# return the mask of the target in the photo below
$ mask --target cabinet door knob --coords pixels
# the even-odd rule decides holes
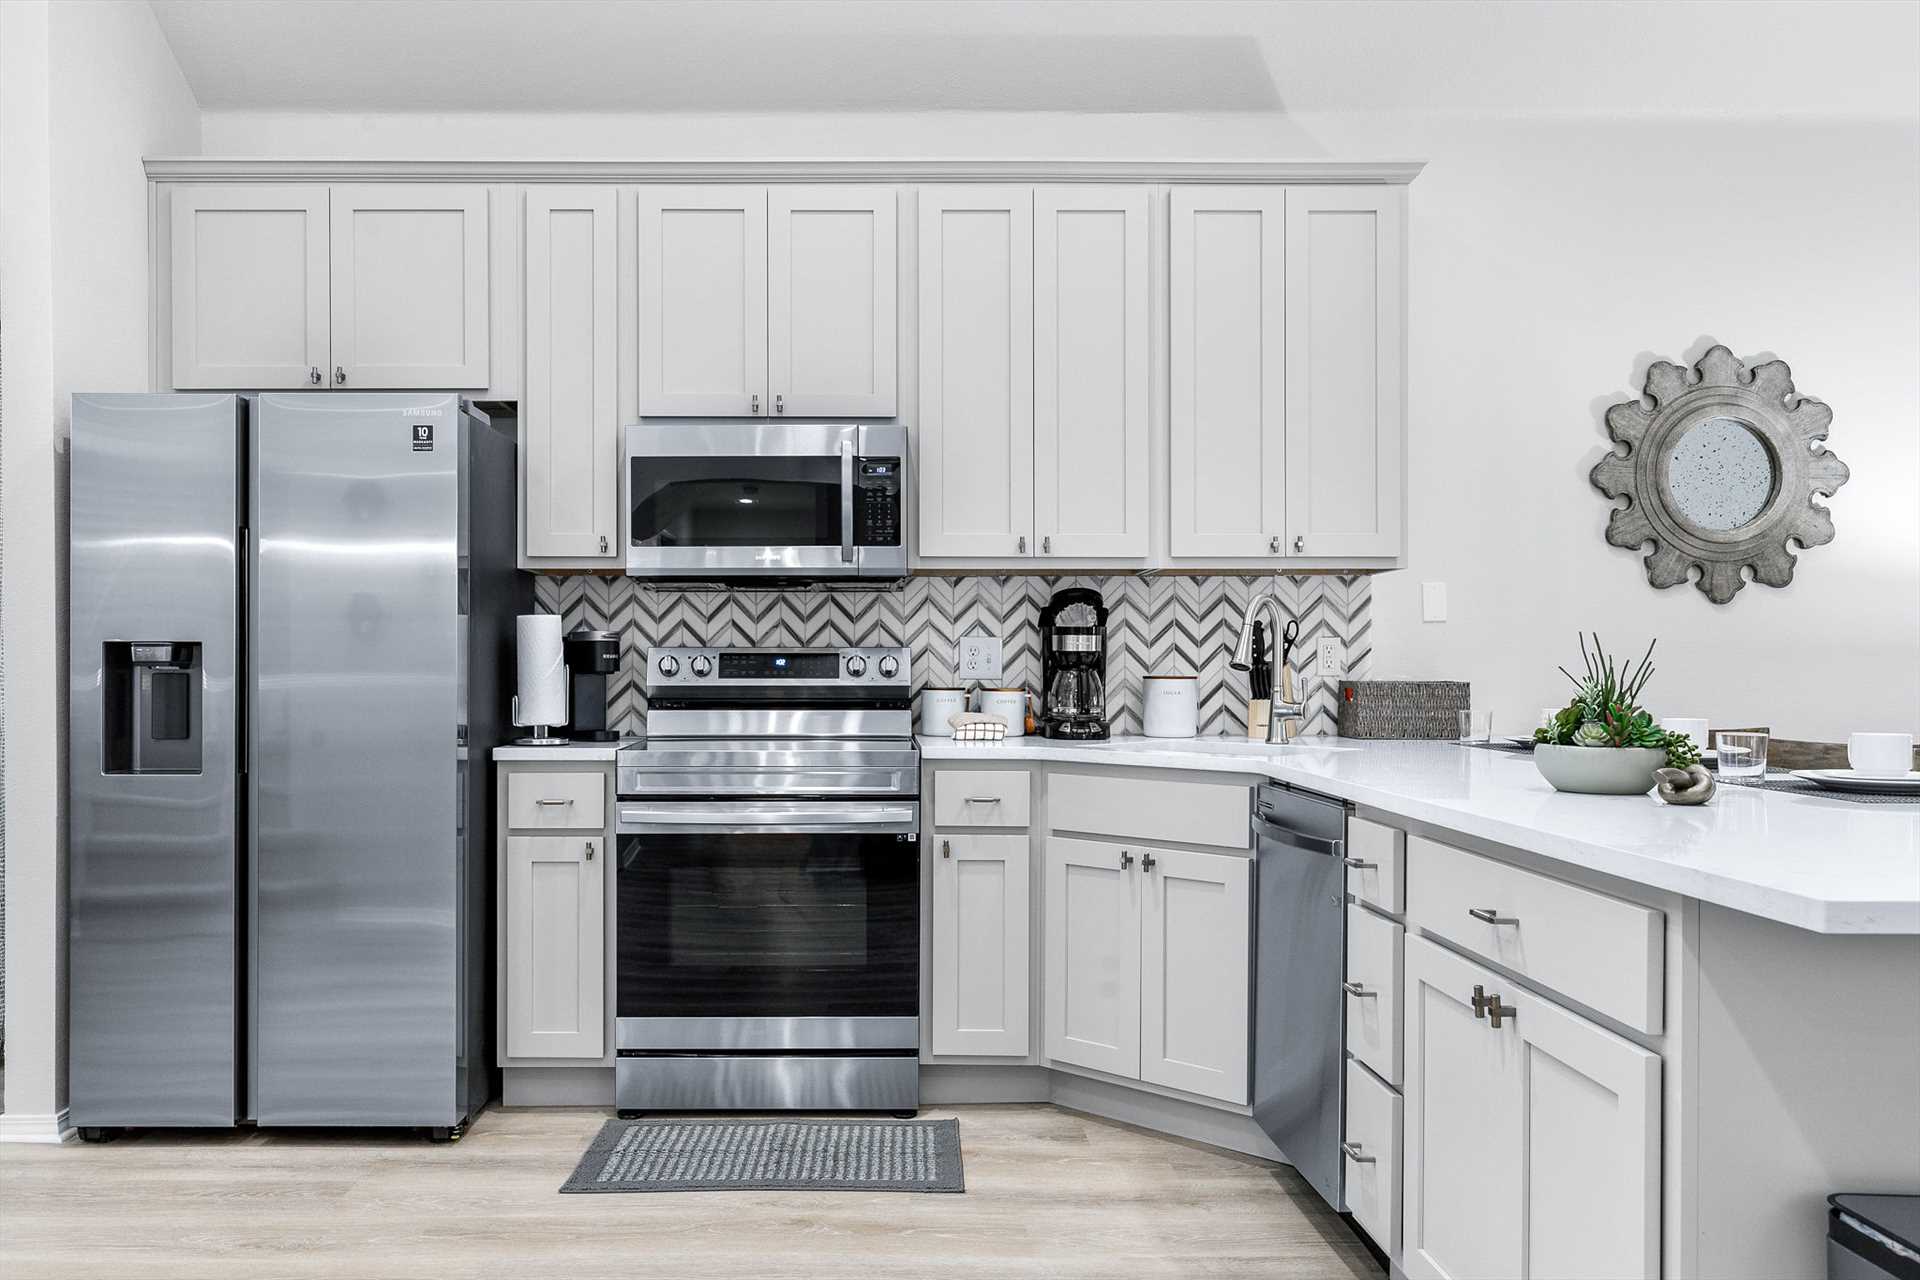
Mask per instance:
[[[1025,535],[1020,535],[1017,540],[1017,551],[1021,554],[1025,554],[1027,547],[1027,539]]]
[[[780,415],[784,414],[783,394],[776,394],[774,398],[775,414]]]
[[[758,394],[751,395],[751,414],[757,417],[760,413],[760,398]]]
[[[310,375],[309,380],[311,384],[317,385],[322,383],[323,377],[317,365],[310,367]]]
[[[1341,1145],[1346,1156],[1358,1163],[1375,1163],[1377,1158],[1362,1154],[1362,1144],[1351,1141],[1344,1141]]]
[[[1042,550],[1043,554],[1051,554],[1051,541],[1050,536],[1043,536],[1042,543]]]
[[[609,538],[605,535],[599,536],[599,549],[602,554],[606,553],[609,549]]]
[[[946,840],[942,840],[941,845],[942,858],[951,858],[951,850],[950,841]]]
[[[1500,994],[1496,993],[1486,999],[1486,1007],[1490,1028],[1497,1029],[1503,1025],[1503,1019],[1512,1020],[1517,1018],[1517,1009],[1512,1006],[1502,1005]]]
[[[585,857],[588,862],[594,860],[595,854],[595,843],[590,840],[585,842]]]
[[[1120,856],[1119,863],[1120,867],[1124,870],[1131,867],[1133,860],[1133,855],[1128,851],[1123,850]]]
[[[1156,864],[1156,860],[1150,852],[1143,855],[1142,866],[1144,871],[1151,873]]]
[[[1293,549],[1296,554],[1304,553],[1304,535],[1296,535],[1293,544]]]
[[[1487,1003],[1483,985],[1477,984],[1473,988],[1470,1003],[1475,1019],[1484,1019],[1486,1015]]]
[[[337,364],[334,373],[334,380],[337,385],[343,385],[348,381],[343,366]]]
[[[1278,553],[1280,550],[1280,535],[1272,535],[1269,540],[1269,549],[1271,553]]]

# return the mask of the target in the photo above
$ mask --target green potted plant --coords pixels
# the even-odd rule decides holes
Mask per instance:
[[[1654,670],[1650,662],[1654,643],[1636,666],[1632,661],[1617,666],[1594,633],[1591,654],[1584,634],[1579,638],[1586,676],[1578,677],[1563,667],[1559,668],[1577,687],[1576,697],[1535,733],[1534,761],[1540,772],[1556,790],[1580,793],[1630,795],[1647,793],[1656,783],[1655,771],[1664,768],[1685,770],[1699,762],[1699,748],[1688,736],[1662,730],[1639,699]]]

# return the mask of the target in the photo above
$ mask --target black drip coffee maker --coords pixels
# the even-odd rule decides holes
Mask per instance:
[[[1080,740],[1106,740],[1109,736],[1106,709],[1105,677],[1107,653],[1106,626],[1108,612],[1098,591],[1077,587],[1058,590],[1039,614],[1044,699],[1040,733],[1049,738]]]

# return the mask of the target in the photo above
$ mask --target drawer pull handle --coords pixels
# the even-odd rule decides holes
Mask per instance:
[[[1346,1141],[1341,1144],[1345,1155],[1357,1163],[1376,1163],[1376,1157],[1362,1154],[1362,1144],[1351,1141]]]
[[[1342,858],[1343,863],[1349,868],[1358,870],[1377,869],[1378,863],[1348,856]]]
[[[976,804],[997,804],[1001,802],[1001,798],[996,796],[972,796],[964,798],[963,803],[971,805]]]
[[[563,806],[572,804],[574,801],[570,798],[541,798],[536,800],[536,804],[543,807],[552,806]]]
[[[1495,909],[1471,908],[1467,912],[1471,917],[1491,925],[1518,925],[1519,921],[1516,917],[1504,917],[1497,914]]]
[[[1363,984],[1352,981],[1343,981],[1342,985],[1346,993],[1358,998],[1377,998],[1380,992],[1366,989]]]

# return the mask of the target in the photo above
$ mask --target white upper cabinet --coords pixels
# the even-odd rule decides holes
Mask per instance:
[[[1401,553],[1403,434],[1403,187],[1305,187],[1286,193],[1286,551],[1312,557],[1389,557]]]
[[[533,557],[618,559],[620,555],[616,274],[616,193],[613,188],[569,185],[526,189],[525,244],[526,377],[521,413],[526,556]]]
[[[1241,1105],[1248,1101],[1251,859],[1237,856],[1153,848],[1139,850],[1142,876],[1140,1079]]]
[[[1289,193],[1278,187],[1179,187],[1171,192],[1170,251],[1170,554],[1175,557],[1246,557],[1275,555],[1283,552],[1287,462],[1285,454],[1286,297],[1285,204]]]
[[[1038,187],[1034,194],[1033,476],[1034,524],[1042,556],[1143,558],[1149,554],[1148,379],[1148,192],[1144,186]]]
[[[642,186],[638,194],[639,276],[639,411],[643,415],[748,417],[768,414],[766,187],[718,186]]]
[[[928,186],[919,192],[919,416],[918,466],[919,554],[923,556],[1011,557],[1033,555],[1033,194],[1030,187]]]
[[[332,386],[347,389],[442,387],[479,389],[488,386],[488,239],[487,190],[481,186],[430,184],[409,185],[373,184],[331,188],[332,294]]]
[[[768,188],[767,213],[769,389],[773,416],[893,417],[896,411],[897,303],[897,191],[891,187],[824,185]]]
[[[324,186],[183,186],[172,189],[170,267],[173,388],[310,388],[330,380],[328,189]]]

